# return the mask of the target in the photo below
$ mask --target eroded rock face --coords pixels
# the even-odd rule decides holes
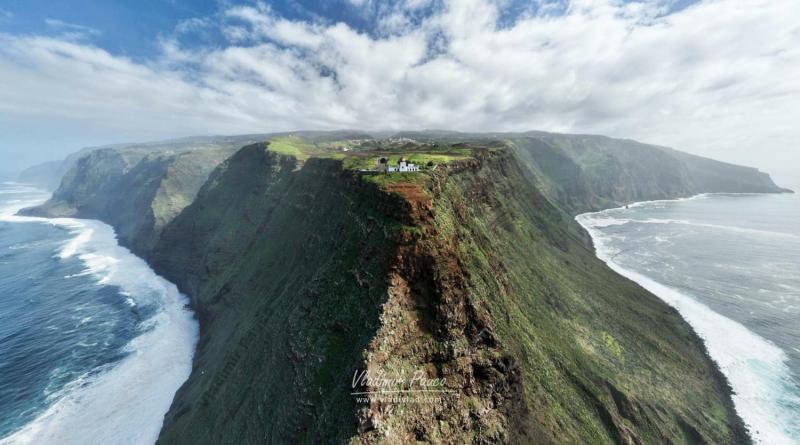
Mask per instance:
[[[525,173],[509,152],[482,155],[435,174],[425,186],[398,183],[385,189],[407,201],[408,216],[398,242],[398,252],[390,273],[389,297],[381,315],[381,326],[370,344],[363,368],[376,375],[422,370],[429,379],[443,378],[449,396],[434,404],[406,405],[378,400],[358,410],[359,431],[350,443],[554,443],[745,443],[749,441],[729,399],[729,389],[704,354],[700,342],[676,314],[651,295],[631,283],[611,276],[582,246],[580,233],[572,232],[567,219],[547,203],[547,199],[526,184]],[[640,341],[654,329],[661,331],[656,337],[671,339],[654,350]],[[635,370],[647,363],[660,363],[658,371],[645,379]],[[637,314],[654,310],[662,320],[656,329]],[[726,414],[711,423],[703,415],[712,405]],[[627,336],[616,331],[621,325],[639,334]],[[687,387],[706,388],[698,399]],[[660,393],[652,391],[652,385],[663,385]],[[380,393],[382,389],[376,385],[367,389]],[[687,368],[683,353],[692,357]]]
[[[442,237],[435,227],[435,190],[425,190],[417,184],[399,183],[387,187],[386,191],[398,195],[408,203],[408,222],[413,229],[400,234],[398,253],[389,276],[388,301],[384,304],[380,328],[368,348],[364,369],[372,375],[409,376],[420,374],[432,381],[440,381],[442,385],[427,389],[414,384],[396,385],[401,388],[410,388],[409,403],[373,401],[359,411],[359,435],[350,442],[362,444],[428,441],[451,444],[474,443],[507,443],[511,440],[510,427],[515,421],[526,422],[525,414],[520,371],[513,357],[501,348],[494,333],[489,313],[471,301],[467,291],[469,278],[460,261],[453,240]],[[386,389],[374,385],[365,387],[370,392],[380,393]],[[436,401],[422,402],[427,398]]]

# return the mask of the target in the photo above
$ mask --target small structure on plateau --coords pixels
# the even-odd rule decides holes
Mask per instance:
[[[392,165],[387,166],[387,172],[391,173],[394,172],[419,172],[419,166],[415,164],[408,162],[404,157],[399,160],[399,165],[395,166],[390,166]]]

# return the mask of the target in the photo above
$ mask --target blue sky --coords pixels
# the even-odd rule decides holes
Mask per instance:
[[[58,36],[64,31],[64,27],[56,25],[53,21],[84,27],[98,31],[92,38],[93,43],[113,53],[138,58],[154,56],[158,49],[154,36],[171,33],[179,22],[188,18],[208,16],[217,11],[218,5],[215,0],[187,1],[149,0],[131,1],[74,0],[68,1],[25,0],[7,0],[0,3],[0,8],[13,15],[11,19],[6,20],[0,27],[5,32],[13,34],[32,34]]]
[[[142,60],[157,56],[159,52],[158,37],[173,36],[181,23],[193,19],[207,19],[234,5],[257,5],[255,1],[235,2],[216,0],[135,0],[113,1],[91,0],[52,1],[42,0],[8,0],[0,3],[0,8],[14,18],[0,21],[0,30],[13,34],[29,34],[59,36],[72,26],[75,31],[88,32],[94,44],[112,53]],[[330,23],[343,22],[355,30],[370,33],[376,32],[376,15],[383,6],[343,0],[311,1],[305,0],[268,1],[269,6],[275,14],[293,20],[325,22]],[[181,42],[189,46],[212,45],[225,45],[225,40],[220,33],[207,31],[202,33],[185,33]],[[508,16],[514,16],[526,8],[535,8],[523,2],[507,5]],[[430,14],[433,5],[423,10],[421,14]]]
[[[29,34],[59,36],[71,27],[76,31],[89,33],[94,44],[112,53],[140,60],[157,56],[159,52],[158,37],[173,36],[181,23],[194,19],[206,19],[233,5],[256,5],[256,1],[237,2],[218,0],[126,0],[122,1],[82,0],[61,1],[33,0],[6,0],[0,4],[0,9],[14,19],[0,20],[0,30],[12,34]],[[368,2],[341,0],[312,1],[306,0],[281,0],[266,2],[275,14],[293,20],[333,23],[342,22],[357,31],[373,34],[380,32],[378,21],[380,13],[398,2]],[[505,1],[501,10],[500,24],[506,26],[513,24],[519,17],[538,12],[542,9],[540,3],[528,1]],[[225,38],[218,32],[188,33],[183,36],[183,43],[190,46],[211,45],[225,45]],[[682,9],[695,2],[695,0],[677,0],[666,3],[669,12]],[[417,19],[431,15],[440,5],[433,1],[414,15]],[[552,8],[551,14],[561,14],[566,3],[554,1],[560,7]]]
[[[380,129],[531,130],[599,133],[666,145],[728,161],[749,164],[772,170],[800,164],[796,142],[800,137],[800,3],[795,0],[536,0],[399,0],[392,2],[369,0],[242,2],[205,0],[75,1],[0,0],[0,105],[0,171],[60,157],[84,146],[195,135],[342,128]]]

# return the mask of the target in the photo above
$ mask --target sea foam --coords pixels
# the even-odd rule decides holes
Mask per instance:
[[[613,224],[606,211],[579,215],[575,218],[592,236],[597,256],[618,273],[634,281],[678,310],[681,315],[692,327],[705,344],[710,355],[727,378],[734,392],[732,396],[736,410],[747,426],[754,442],[767,445],[796,445],[789,432],[795,420],[784,406],[800,406],[800,402],[790,389],[792,385],[790,370],[787,365],[788,358],[785,352],[767,340],[754,333],[741,324],[717,313],[691,296],[664,285],[638,272],[624,268],[614,261],[616,250],[607,245],[609,237],[598,230]],[[638,206],[664,202],[651,201],[634,204]]]
[[[46,200],[46,194],[0,210],[0,220],[11,222],[35,222],[52,224],[69,230],[73,236],[54,257],[61,259],[78,257],[86,267],[83,273],[93,276],[98,285],[118,286],[130,305],[149,305],[159,308],[148,320],[140,333],[125,346],[127,354],[122,360],[56,391],[50,398],[53,403],[38,416],[15,433],[0,440],[0,445],[35,445],[152,444],[157,439],[164,417],[171,404],[175,392],[190,374],[193,354],[198,336],[198,326],[187,306],[188,301],[173,284],[156,275],[145,262],[118,244],[114,231],[110,226],[98,221],[63,218],[51,219],[15,216],[17,210]]]

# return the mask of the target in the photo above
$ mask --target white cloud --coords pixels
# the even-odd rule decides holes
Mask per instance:
[[[433,2],[433,0],[405,0],[403,3],[404,8],[411,10],[415,10],[430,6]]]
[[[302,22],[286,20],[275,16],[267,6],[261,4],[257,7],[245,6],[234,7],[224,12],[224,18],[229,19],[235,19],[237,23],[224,25],[225,34],[233,41],[254,40],[262,38],[271,39],[282,44],[302,47],[315,48],[322,43],[319,26]]]
[[[620,3],[615,0],[572,0],[563,15],[552,15],[553,6],[502,27],[498,2],[483,0],[447,1],[430,17],[412,22],[410,15],[430,2],[408,0],[380,13],[378,37],[362,34],[341,23],[305,23],[278,17],[267,6],[231,7],[214,18],[183,24],[184,28],[218,26],[231,41],[223,48],[186,49],[179,44],[180,36],[162,41],[163,56],[149,63],[135,63],[86,44],[46,38],[3,36],[0,42],[0,82],[16,88],[0,90],[0,115],[55,118],[152,137],[202,133],[229,133],[315,128],[407,129],[436,127],[460,130],[543,130],[599,133],[641,139],[728,160],[770,167],[770,158],[800,162],[797,146],[800,132],[800,3],[795,0],[706,0],[670,15],[665,2]]]
[[[206,18],[198,18],[196,17],[183,20],[179,22],[175,29],[176,34],[180,35],[184,34],[202,32],[208,28],[214,25],[214,24],[210,19]]]
[[[44,23],[50,28],[57,31],[61,39],[75,40],[79,40],[102,34],[99,30],[91,27],[66,22],[58,19],[47,18]]]

